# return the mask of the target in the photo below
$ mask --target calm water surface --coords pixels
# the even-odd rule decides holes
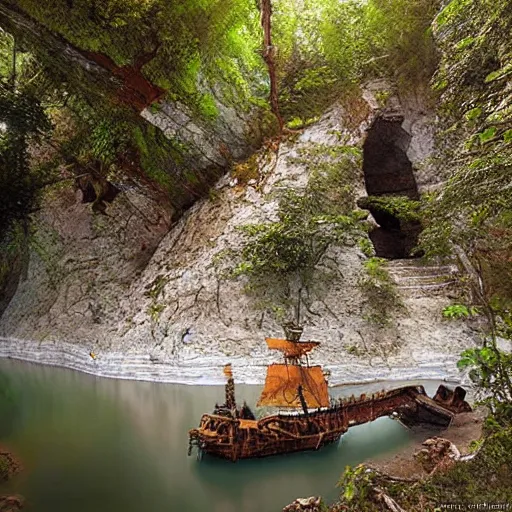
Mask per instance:
[[[375,456],[396,451],[411,441],[412,434],[398,423],[387,418],[350,429],[338,444],[314,452],[231,463],[206,457],[200,462],[187,455],[189,429],[195,427],[204,412],[211,412],[214,403],[223,401],[223,386],[188,386],[103,379],[71,371],[0,359],[0,442],[15,451],[24,463],[25,470],[6,485],[0,486],[0,494],[17,491],[27,498],[31,512],[276,512],[297,497],[321,495],[332,502],[338,495],[335,485],[346,465],[354,465]],[[238,385],[236,398],[254,406],[260,391],[260,387]],[[372,392],[382,388],[382,384],[332,389],[332,395]],[[431,394],[437,383],[424,383]]]

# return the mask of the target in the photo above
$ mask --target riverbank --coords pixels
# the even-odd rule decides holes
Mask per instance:
[[[225,381],[222,369],[227,362],[232,364],[234,376],[237,383],[252,384],[264,384],[267,365],[277,360],[274,354],[256,360],[249,357],[206,356],[202,357],[181,357],[171,361],[159,358],[147,353],[130,351],[125,353],[117,352],[95,352],[94,346],[89,347],[65,342],[45,341],[41,342],[13,339],[0,338],[0,357],[14,359],[34,363],[71,369],[96,376],[108,378],[195,385],[223,385]],[[390,365],[366,364],[340,364],[332,361],[314,360],[313,364],[321,364],[325,370],[330,372],[329,382],[331,386],[388,381],[437,380],[460,383],[462,379],[456,367],[457,357],[444,358],[442,360],[428,359],[421,363],[410,366],[404,364]]]
[[[364,464],[374,470],[391,478],[418,480],[427,478],[432,468],[425,467],[421,457],[414,456],[418,451],[424,448],[423,442],[433,436],[432,430],[416,427],[414,441],[392,456],[378,457],[370,460]],[[473,411],[456,415],[448,428],[436,434],[449,441],[455,445],[462,456],[471,455],[473,443],[482,438],[484,422],[489,411],[484,407],[477,407]]]
[[[389,498],[386,486],[390,486],[393,496],[401,502],[409,495],[415,496],[415,488],[428,487],[429,481],[443,479],[450,480],[450,471],[454,472],[453,465],[459,460],[459,468],[464,468],[464,464],[474,456],[475,444],[482,444],[482,439],[484,422],[488,412],[484,407],[478,407],[474,411],[458,414],[447,429],[437,431],[430,428],[416,426],[413,430],[413,436],[408,444],[392,456],[388,454],[370,459],[361,466],[351,470],[352,478],[345,479],[340,489],[341,501],[329,505],[328,512],[334,512],[367,510],[404,512],[408,510],[428,511],[434,509],[427,507],[425,500],[405,509]],[[299,498],[283,509],[283,512],[320,512],[328,508],[320,497],[313,496],[309,498]],[[351,498],[347,499],[346,488],[355,484],[353,492],[348,494]],[[384,495],[388,496],[387,503],[383,499]]]
[[[481,411],[461,415],[460,422],[441,434],[443,438],[435,437],[424,442],[412,461],[398,456],[395,460],[377,465],[371,463],[359,466],[349,475],[344,476],[342,484],[344,489],[351,488],[350,496],[342,492],[339,501],[328,508],[329,512],[358,512],[363,509],[369,512],[387,510],[398,512],[407,511],[453,510],[508,510],[512,497],[510,482],[512,471],[512,431],[510,426],[489,428],[489,422],[482,431]],[[318,512],[311,508],[307,512]]]

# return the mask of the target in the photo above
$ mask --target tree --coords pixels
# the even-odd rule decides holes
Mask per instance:
[[[31,168],[28,147],[29,141],[35,140],[45,132],[50,129],[51,125],[38,100],[32,96],[13,90],[11,86],[0,82],[0,240],[16,221],[25,221],[37,203],[38,195],[47,177]]]
[[[362,236],[365,227],[362,221],[368,215],[354,211],[355,203],[352,183],[359,161],[360,151],[353,147],[330,147],[316,145],[305,151],[295,162],[307,164],[313,169],[305,190],[285,189],[278,198],[277,219],[271,222],[245,225],[241,229],[243,236],[242,244],[239,250],[230,252],[231,257],[235,257],[231,271],[233,277],[244,276],[248,277],[248,290],[256,293],[262,301],[263,306],[272,308],[284,314],[290,305],[296,306],[301,290],[312,291],[314,283],[320,279],[320,264],[325,262],[330,248],[352,242]]]
[[[270,101],[271,109],[278,122],[279,128],[279,133],[283,132],[284,121],[280,113],[278,94],[278,84],[275,59],[276,49],[272,42],[272,5],[271,0],[261,0],[261,23],[263,30],[263,58],[267,66],[270,82]]]

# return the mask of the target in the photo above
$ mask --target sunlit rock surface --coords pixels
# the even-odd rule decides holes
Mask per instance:
[[[433,148],[431,118],[418,99],[400,102],[392,95],[383,109],[374,97],[388,85],[380,82],[369,87],[363,92],[357,122],[347,114],[346,106],[334,105],[316,124],[306,129],[295,141],[285,142],[260,163],[259,178],[242,186],[228,174],[217,183],[209,198],[199,201],[168,231],[165,213],[144,196],[122,192],[103,216],[92,216],[88,209],[67,195],[41,212],[35,237],[41,243],[33,247],[27,275],[0,321],[0,354],[88,369],[95,374],[173,381],[222,381],[221,365],[232,361],[237,381],[262,382],[266,364],[277,359],[265,347],[264,336],[281,336],[282,328],[270,312],[259,309],[255,299],[244,293],[244,280],[220,280],[216,263],[221,252],[240,247],[239,225],[273,219],[278,204],[273,193],[284,187],[303,187],[308,180],[309,166],[289,160],[313,144],[361,146],[367,130],[377,118],[403,118],[402,127],[410,136],[404,151],[411,163],[420,193],[436,183],[436,175],[429,174],[426,162]],[[392,269],[406,309],[396,314],[391,326],[380,329],[363,318],[365,298],[357,285],[365,258],[357,246],[330,251],[329,260],[337,269],[337,278],[317,284],[305,297],[308,306],[303,308],[304,338],[323,342],[312,358],[331,371],[331,383],[379,379],[432,378],[456,377],[456,361],[461,351],[474,343],[474,333],[461,323],[442,320],[441,309],[450,303],[450,278],[457,268]],[[354,178],[359,196],[366,195],[362,172]],[[441,282],[435,277],[440,273],[449,279]],[[13,338],[39,342],[21,344]]]

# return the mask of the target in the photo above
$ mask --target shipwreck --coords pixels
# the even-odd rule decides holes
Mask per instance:
[[[448,427],[456,413],[472,411],[465,399],[466,391],[459,386],[452,390],[441,384],[433,398],[428,397],[423,386],[407,386],[374,394],[335,400],[329,397],[326,375],[320,366],[310,366],[308,354],[321,343],[313,341],[300,341],[302,330],[298,328],[285,329],[286,339],[266,338],[268,348],[281,351],[285,357],[282,363],[269,365],[263,390],[258,402],[258,407],[275,407],[279,411],[258,419],[246,404],[237,407],[235,396],[235,386],[230,364],[223,369],[227,379],[224,404],[215,406],[212,414],[203,414],[198,428],[189,431],[189,456],[195,446],[198,450],[198,457],[205,453],[235,462],[239,459],[263,457],[300,451],[317,450],[324,446],[337,441],[350,427],[372,421],[383,416],[392,415],[408,426],[420,423]]]

